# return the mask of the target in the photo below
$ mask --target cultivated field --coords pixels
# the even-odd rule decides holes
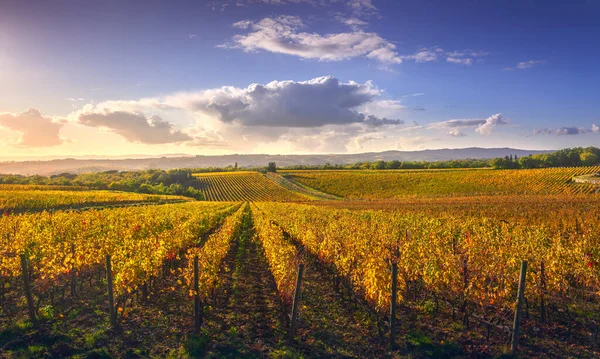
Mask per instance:
[[[199,174],[207,201],[156,205],[3,215],[0,221],[0,357],[186,357],[355,358],[497,357],[510,352],[522,264],[526,260],[518,349],[522,357],[599,357],[600,271],[600,196],[593,185],[571,183],[571,176],[598,171],[598,167],[542,170],[378,171],[284,171],[292,183],[253,172]],[[318,191],[328,192],[344,198],[322,196]],[[51,199],[62,191],[44,191]]]
[[[241,171],[239,172],[203,173],[194,175],[202,182],[202,191],[206,200],[213,201],[304,201],[310,198],[289,190],[268,179],[262,174],[255,172],[248,172]]]
[[[342,170],[316,171],[282,171],[283,175],[293,180],[323,192],[347,198],[362,199],[386,199],[410,196],[431,196],[499,195],[518,194],[561,194],[596,193],[600,191],[598,185],[576,183],[572,181],[574,176],[600,172],[600,167],[576,167],[572,168],[559,168],[520,170],[498,170],[484,169],[462,170],[390,170],[380,171],[372,170],[364,171]]]
[[[17,186],[18,189],[12,189],[11,185],[6,186],[0,186],[0,212],[15,212],[19,213],[23,212],[48,210],[55,209],[74,209],[90,207],[139,204],[150,203],[163,203],[187,201],[191,199],[178,196],[155,195],[123,192],[84,190],[76,190],[72,191],[64,189],[59,190],[55,189],[39,189],[43,186]]]

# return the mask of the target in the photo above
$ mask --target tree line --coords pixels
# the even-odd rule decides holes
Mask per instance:
[[[531,155],[519,158],[511,155],[503,158],[496,158],[491,161],[491,167],[498,169],[520,169],[563,167],[591,166],[600,165],[600,149],[595,147],[579,147],[563,149],[552,153]]]
[[[26,184],[72,186],[82,186],[90,189],[107,190],[113,190],[152,194],[177,195],[185,196],[197,199],[203,199],[200,181],[192,175],[192,171],[187,169],[175,169],[166,171],[155,169],[140,171],[120,171],[114,170],[101,172],[76,174],[66,173],[48,176],[34,175],[30,176],[14,175],[0,175],[0,184]]]

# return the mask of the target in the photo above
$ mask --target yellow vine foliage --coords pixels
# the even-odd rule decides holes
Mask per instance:
[[[201,236],[236,208],[228,203],[190,202],[158,206],[132,207],[74,212],[59,211],[51,213],[45,212],[35,214],[5,215],[0,218],[0,276],[15,277],[21,274],[19,255],[26,254],[35,275],[34,284],[39,291],[43,291],[54,285],[62,283],[73,270],[79,275],[87,271],[93,271],[104,266],[105,256],[110,254],[116,295],[129,293],[137,289],[153,276],[159,274],[164,261],[177,258],[181,251],[196,243]]]
[[[102,205],[125,204],[142,203],[149,202],[153,203],[173,201],[189,201],[190,199],[186,197],[177,196],[157,195],[109,191],[74,191],[43,189],[23,189],[24,185],[16,188],[10,187],[10,189],[0,186],[0,212],[43,210],[58,208],[73,207],[86,207]]]
[[[261,203],[261,207],[270,219],[275,221],[322,260],[335,266],[339,274],[350,279],[355,290],[360,292],[377,310],[386,311],[389,306],[391,285],[390,264],[396,260],[399,267],[399,299],[405,293],[408,283],[422,283],[425,289],[441,298],[457,303],[465,300],[480,306],[483,312],[491,307],[509,309],[513,308],[521,261],[526,259],[530,263],[527,276],[529,297],[537,298],[543,292],[555,297],[573,298],[588,293],[600,294],[600,219],[564,226],[564,220],[551,213],[537,214],[547,220],[534,224],[502,221],[474,216],[448,215],[443,218],[435,218],[422,213],[364,210],[352,210],[294,204]],[[545,289],[541,287],[541,262],[545,265]]]
[[[410,197],[421,197],[491,195],[524,194],[566,194],[599,193],[599,187],[593,184],[573,183],[572,177],[600,172],[600,166],[590,167],[557,168],[535,169],[505,170],[479,169],[425,170],[360,170],[282,171],[283,174],[298,182],[323,192],[347,198],[362,199],[384,199]]]
[[[286,189],[258,172],[241,171],[239,172],[229,172],[207,173],[195,174],[195,176],[202,184],[201,189],[206,200],[213,201],[276,201],[280,202],[297,201],[304,201],[306,198],[296,193]]]
[[[198,256],[199,278],[199,293],[202,298],[207,298],[213,289],[219,285],[219,271],[223,260],[226,256],[232,242],[239,233],[240,227],[242,223],[243,216],[247,215],[246,205],[239,208],[234,214],[226,218],[221,228],[216,232],[210,235],[206,242],[199,247],[193,247],[189,249],[186,254],[187,265],[184,269],[183,273],[186,283],[190,289],[189,294],[191,298],[195,295],[194,284],[194,257]]]
[[[259,208],[253,207],[253,216],[257,237],[263,247],[272,274],[283,302],[289,304],[292,302],[297,274],[297,267],[299,260],[298,253],[296,247],[285,238],[282,229],[276,224],[271,222]]]

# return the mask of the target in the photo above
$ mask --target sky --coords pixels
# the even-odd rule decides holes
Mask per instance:
[[[600,146],[600,45],[600,1],[567,1],[323,0],[104,1],[46,0],[0,0],[0,157],[4,159],[124,155],[269,153],[276,154],[338,153],[476,147],[509,147],[525,149],[555,149],[580,146]]]

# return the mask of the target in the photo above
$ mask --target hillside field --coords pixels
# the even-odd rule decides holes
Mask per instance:
[[[194,174],[201,182],[201,189],[204,196],[205,200],[210,201],[294,201],[301,201],[310,199],[298,193],[291,191],[279,185],[258,172],[244,171],[237,172],[226,172],[206,173]]]
[[[346,198],[357,199],[387,199],[411,196],[437,197],[450,196],[533,194],[561,194],[598,193],[600,188],[596,185],[574,182],[572,177],[600,172],[600,167],[575,167],[571,168],[558,168],[518,170],[467,169],[453,170],[368,170],[363,171],[347,170],[299,171],[281,171],[282,175],[290,179],[323,192]]]

